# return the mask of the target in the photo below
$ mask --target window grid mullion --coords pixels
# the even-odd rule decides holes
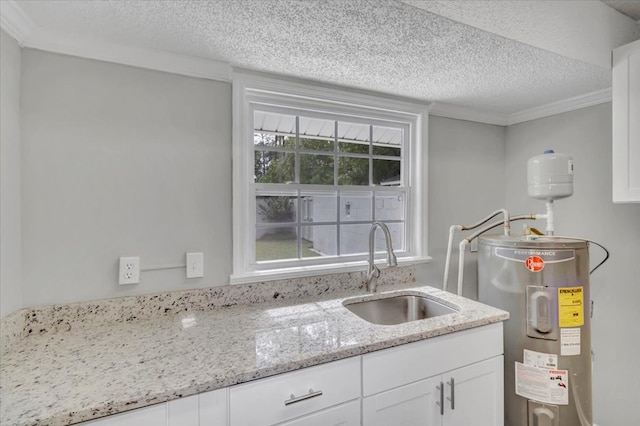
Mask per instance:
[[[340,222],[341,200],[341,192],[339,189],[336,193],[336,230],[335,228],[336,236],[336,252],[339,257],[342,253],[341,248],[341,240],[340,236],[341,226]],[[338,177],[339,167],[339,162],[338,151],[339,145],[338,138],[339,124],[336,119],[334,126],[334,186],[338,187],[339,185]]]
[[[369,144],[369,181],[372,188],[371,208],[372,218],[372,223],[376,221],[375,198],[376,200],[376,187],[373,182],[373,125],[370,125],[369,128],[370,132],[369,137],[370,146]]]

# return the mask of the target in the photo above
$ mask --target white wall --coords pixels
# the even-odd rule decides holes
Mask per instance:
[[[575,165],[574,194],[571,198],[556,201],[556,230],[557,235],[584,236],[605,245],[611,252],[611,259],[591,276],[592,295],[595,305],[592,326],[592,345],[595,356],[593,385],[594,419],[599,426],[625,426],[637,423],[640,416],[640,365],[637,361],[640,345],[638,326],[640,322],[640,263],[637,258],[640,253],[640,204],[612,204],[611,159],[611,103],[600,105],[508,127],[506,131],[506,197],[507,206],[514,214],[545,210],[543,203],[528,198],[526,192],[526,160],[548,149],[571,154]],[[593,245],[590,251],[592,267],[601,259],[602,252]]]
[[[419,268],[417,279],[423,282],[441,288],[442,284],[449,227],[454,224],[469,224],[475,222],[495,210],[504,206],[504,157],[505,127],[439,117],[429,116],[429,186],[428,190],[429,208],[429,255],[433,257],[432,262]],[[465,256],[465,290],[463,294],[468,297],[477,298],[477,266],[475,253]],[[448,283],[449,291],[456,292],[458,256],[457,244],[466,234],[457,234]]]
[[[21,284],[21,247],[20,160],[20,91],[21,69],[21,49],[15,41],[3,31],[0,31],[0,179],[0,318],[22,307]]]
[[[23,265],[22,290],[24,306],[97,299],[160,291],[213,286],[227,283],[231,266],[231,90],[230,84],[26,49],[22,53],[22,253]],[[186,280],[184,269],[143,272],[141,284],[120,287],[117,282],[118,257],[123,256],[141,256],[142,266],[183,263],[186,250],[204,252],[205,278]]]

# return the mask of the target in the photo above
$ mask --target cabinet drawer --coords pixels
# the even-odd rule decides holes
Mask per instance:
[[[353,357],[347,359],[283,374],[253,382],[235,386],[230,389],[230,424],[248,426],[252,425],[261,426],[270,425],[300,416],[360,397],[360,384],[361,378],[360,357]]]
[[[374,352],[363,356],[363,395],[367,396],[440,374],[440,373],[458,368],[503,354],[503,331],[501,322],[494,324],[475,328],[399,346],[386,350]]]

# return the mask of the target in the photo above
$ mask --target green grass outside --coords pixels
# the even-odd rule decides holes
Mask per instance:
[[[256,260],[261,261],[297,258],[297,240],[290,235],[285,236],[268,234],[256,241]],[[311,250],[313,247],[313,243],[304,239],[302,241],[302,258],[321,256],[319,254]]]

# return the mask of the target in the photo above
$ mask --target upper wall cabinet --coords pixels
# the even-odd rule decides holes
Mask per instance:
[[[640,202],[640,40],[639,40],[613,50],[612,75],[613,115],[613,203]]]

